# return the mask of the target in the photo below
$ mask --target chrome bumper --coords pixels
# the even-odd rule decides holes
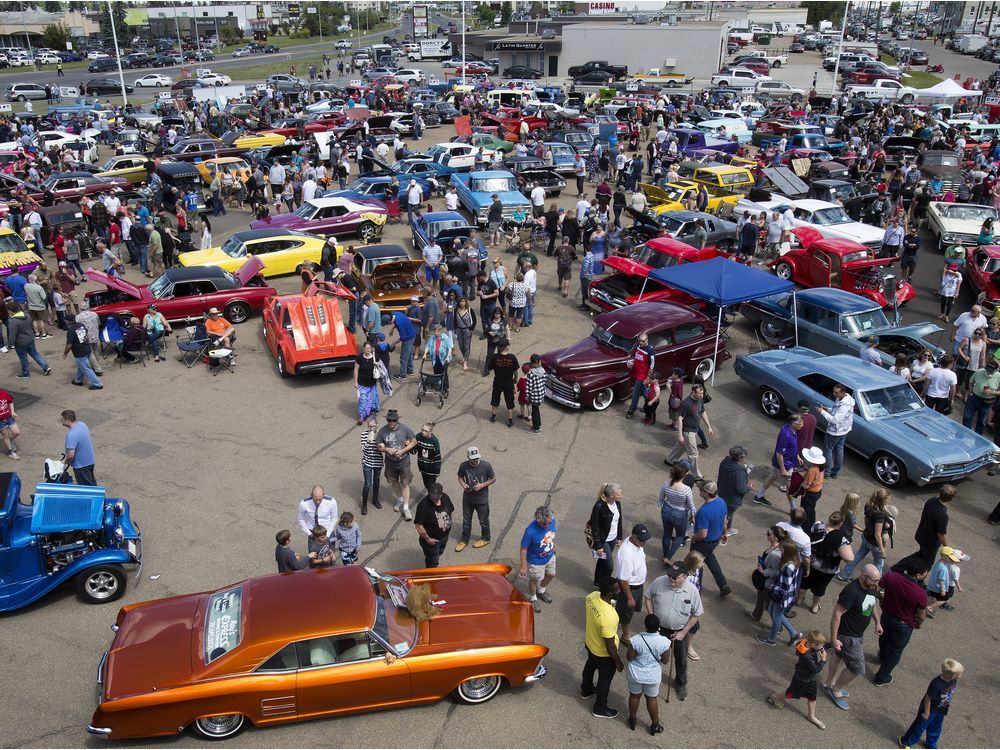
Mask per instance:
[[[525,678],[525,683],[531,683],[539,681],[547,675],[547,668],[540,662],[532,674]]]
[[[112,730],[111,728],[103,727],[96,727],[92,724],[88,724],[86,728],[87,732],[91,734],[103,736],[107,736],[111,734]]]

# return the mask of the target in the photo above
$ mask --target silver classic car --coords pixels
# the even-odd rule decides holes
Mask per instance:
[[[946,416],[926,407],[908,383],[890,372],[849,355],[824,356],[804,347],[767,351],[737,357],[734,371],[758,391],[758,402],[765,415],[777,419],[787,414],[787,406],[805,398],[816,406],[831,407],[833,386],[839,383],[852,395],[856,403],[853,426],[846,439],[846,447],[870,461],[876,479],[886,486],[897,486],[909,480],[919,485],[962,478],[1000,461],[1000,449],[990,441]],[[824,419],[818,418],[818,429],[825,427]]]

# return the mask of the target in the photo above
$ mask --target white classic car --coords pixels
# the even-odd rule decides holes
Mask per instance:
[[[986,219],[998,220],[998,211],[994,207],[975,204],[940,202],[932,202],[928,208],[928,224],[931,232],[937,240],[939,249],[943,250],[956,244],[975,244],[983,223]]]
[[[793,212],[792,227],[813,227],[826,237],[840,237],[853,240],[875,250],[881,246],[884,229],[852,220],[841,205],[814,199],[790,199],[776,194],[772,199],[756,202],[743,198],[736,204],[735,214],[740,216],[745,209],[754,213],[778,211],[783,214],[790,206]]]

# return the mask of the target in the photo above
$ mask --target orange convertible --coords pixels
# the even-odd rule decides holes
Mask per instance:
[[[501,564],[413,570],[381,575],[369,568],[353,566],[308,570],[254,578],[214,592],[178,596],[123,607],[118,615],[113,642],[99,666],[99,704],[87,731],[119,739],[179,734],[188,726],[207,738],[221,739],[235,735],[248,722],[260,726],[437,701],[451,693],[464,703],[483,703],[494,696],[504,682],[515,688],[538,680],[547,672],[541,661],[549,649],[534,642],[533,606],[506,578],[511,569]],[[433,614],[422,608],[420,621],[410,613],[419,592],[425,594],[441,608]]]
[[[356,338],[345,328],[337,298],[351,299],[354,295],[342,285],[331,282],[315,282],[301,295],[272,296],[265,300],[263,312],[263,332],[267,346],[275,358],[278,372],[282,377],[310,373],[326,374],[353,367],[357,353]]]

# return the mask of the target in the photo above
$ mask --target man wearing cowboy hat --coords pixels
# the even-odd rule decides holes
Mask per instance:
[[[206,331],[219,346],[226,348],[231,348],[235,335],[235,331],[231,324],[224,318],[218,308],[212,307],[206,313],[206,318],[205,323]]]

